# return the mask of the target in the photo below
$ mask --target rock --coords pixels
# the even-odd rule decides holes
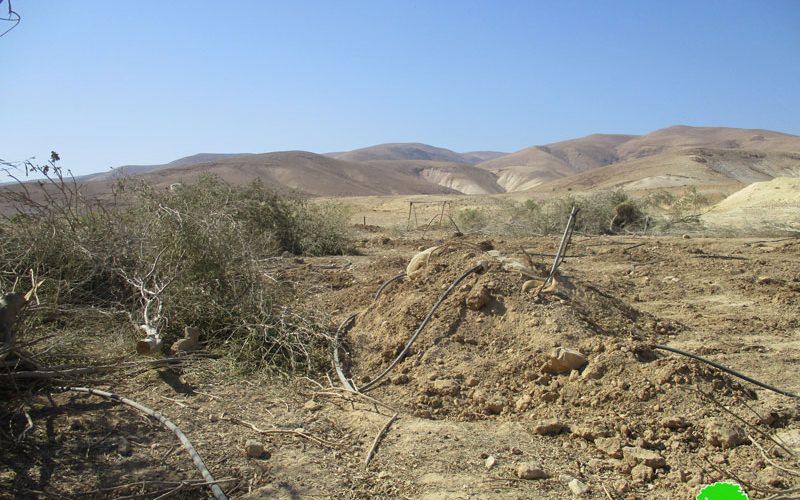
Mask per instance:
[[[489,303],[490,299],[490,295],[487,287],[483,286],[473,291],[466,297],[466,304],[468,308],[475,311],[479,310]]]
[[[690,426],[690,423],[686,421],[685,417],[679,416],[671,416],[665,418],[661,420],[661,426],[668,429],[675,430],[686,428]]]
[[[654,469],[644,464],[637,464],[631,471],[631,475],[632,479],[636,482],[643,483],[647,483],[653,480],[655,476]]]
[[[550,476],[537,464],[529,463],[522,463],[518,465],[516,473],[518,478],[526,480],[546,479]]]
[[[630,486],[626,480],[622,479],[618,479],[612,483],[612,490],[621,495],[625,494],[630,490]]]
[[[595,446],[609,457],[619,459],[623,457],[623,453],[622,448],[623,444],[621,439],[617,437],[597,437],[594,441]]]
[[[603,436],[603,433],[592,427],[585,425],[580,425],[576,426],[572,426],[571,429],[572,434],[582,438],[588,441],[592,442],[598,437]]]
[[[528,395],[524,395],[518,399],[515,403],[515,409],[519,412],[527,410],[530,405],[532,401],[532,397]]]
[[[546,373],[559,374],[569,373],[573,370],[579,370],[588,363],[588,358],[578,351],[570,348],[558,347],[551,352],[548,359],[542,367],[542,371]]]
[[[643,464],[651,468],[656,469],[666,467],[666,460],[658,453],[654,451],[648,450],[638,447],[623,447],[622,451],[625,461],[632,464]]]
[[[477,377],[473,376],[469,376],[465,381],[465,385],[468,387],[474,387],[478,385],[479,384],[479,380]]]
[[[574,495],[578,496],[582,496],[587,494],[590,490],[589,486],[574,477],[568,484],[568,487]]]
[[[617,470],[622,461],[617,459],[602,459],[592,458],[587,462],[587,466],[597,472],[610,471]]]
[[[541,394],[540,397],[541,400],[548,403],[557,401],[559,397],[559,393],[556,391],[551,391],[553,390],[549,391],[546,391]]]
[[[132,453],[130,444],[129,440],[122,436],[120,436],[117,441],[117,452],[122,456],[128,456]]]
[[[490,470],[495,466],[496,462],[496,461],[495,457],[490,455],[485,460],[485,469]]]
[[[312,399],[312,400],[307,401],[303,406],[304,410],[314,412],[320,410],[322,407],[322,405]]]
[[[433,387],[436,392],[441,395],[455,396],[460,393],[460,386],[455,380],[451,379],[440,379],[433,382]]]
[[[798,454],[800,454],[800,429],[791,429],[775,433],[775,438],[781,442],[788,448]]]
[[[706,426],[705,432],[706,440],[709,445],[725,449],[732,449],[748,441],[745,434],[741,428],[733,424],[714,418]]]
[[[596,362],[592,362],[585,368],[582,374],[582,379],[595,380],[600,379],[605,374],[607,367],[602,363]]]
[[[250,439],[245,442],[245,453],[248,458],[260,458],[265,454],[265,450],[264,445],[259,441]]]
[[[484,413],[488,415],[497,415],[501,413],[505,407],[505,405],[502,401],[496,400],[487,402],[484,406]]]
[[[778,470],[774,467],[768,466],[757,474],[759,481],[765,483],[774,488],[784,489],[788,488],[789,484],[784,477],[781,476]]]
[[[540,435],[556,435],[568,430],[567,426],[555,418],[554,418],[537,421],[533,429],[533,432]]]
[[[400,374],[391,378],[391,383],[395,385],[403,385],[408,384],[410,380],[407,374]]]

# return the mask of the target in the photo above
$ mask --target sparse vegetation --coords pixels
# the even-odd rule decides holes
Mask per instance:
[[[696,229],[700,227],[700,216],[703,209],[709,205],[708,199],[693,186],[681,195],[662,190],[643,198],[635,198],[622,190],[602,191],[581,195],[569,194],[553,198],[536,199],[530,198],[521,203],[505,202],[492,207],[464,208],[458,214],[458,222],[466,231],[493,234],[523,235],[530,234],[559,234],[565,226],[572,206],[578,206],[580,210],[575,230],[584,234],[610,234],[643,231],[647,225],[648,232],[667,233],[679,230]]]
[[[56,156],[44,167],[26,163],[25,168],[43,176],[37,190],[21,185],[0,192],[0,200],[17,207],[17,213],[0,221],[0,287],[7,292],[17,286],[16,279],[31,275],[46,281],[39,292],[41,303],[54,310],[80,309],[105,312],[96,332],[87,332],[85,315],[73,315],[75,324],[65,324],[64,314],[55,324],[45,314],[32,316],[40,333],[74,327],[90,335],[106,335],[108,327],[133,334],[135,325],[146,324],[158,329],[168,343],[182,335],[185,326],[198,326],[210,348],[226,345],[224,351],[246,368],[266,367],[289,372],[314,370],[324,365],[329,339],[327,318],[320,312],[287,307],[288,288],[266,272],[264,264],[284,252],[313,255],[350,253],[353,249],[347,226],[347,213],[341,206],[311,204],[298,196],[277,193],[258,182],[239,188],[212,177],[203,177],[195,184],[164,191],[129,179],[119,183],[112,202],[102,204],[83,198],[77,184],[59,169]]]
[[[649,209],[660,216],[660,227],[664,230],[676,228],[696,228],[700,226],[700,220],[701,210],[710,204],[706,196],[699,192],[695,186],[692,186],[680,195],[664,190],[660,190],[650,194],[645,201]]]
[[[458,211],[456,218],[458,225],[462,230],[470,232],[482,229],[487,225],[489,218],[484,210],[477,208],[465,208]]]

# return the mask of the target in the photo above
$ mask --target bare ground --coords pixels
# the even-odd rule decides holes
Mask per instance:
[[[774,394],[682,357],[652,349],[658,343],[691,351],[796,394],[800,391],[800,305],[800,240],[576,237],[561,268],[557,292],[537,299],[520,288],[525,279],[476,247],[485,237],[450,238],[447,234],[363,234],[362,255],[287,262],[274,277],[293,283],[303,297],[341,319],[363,310],[348,333],[348,365],[358,385],[387,365],[446,286],[479,259],[490,263],[488,271],[468,277],[445,302],[388,382],[368,394],[384,405],[342,392],[334,371],[316,380],[240,377],[220,360],[201,360],[182,370],[148,371],[103,387],[161,411],[185,431],[225,491],[235,498],[570,498],[568,483],[574,477],[589,487],[584,498],[692,498],[704,484],[720,480],[739,481],[754,499],[799,487],[798,462],[769,439],[800,428],[798,400]],[[7,401],[0,457],[0,496],[24,498],[139,498],[208,496],[208,491],[185,481],[200,481],[200,475],[172,433],[124,406],[86,395],[55,391]],[[430,260],[421,278],[391,284],[376,302],[372,298],[380,283],[402,271],[418,249],[447,241],[456,242]],[[490,240],[500,256],[526,260],[521,252],[553,254],[558,241],[551,237]],[[542,374],[541,367],[554,346],[575,348],[588,357],[588,366],[566,374]],[[376,435],[396,411],[399,415],[367,467],[363,463]],[[522,463],[540,466],[548,478],[520,480],[516,469]],[[269,454],[247,459],[243,450],[246,439],[261,439]],[[485,288],[489,302],[477,311],[466,306],[465,299]],[[242,421],[264,430],[298,430],[323,441],[307,440],[288,433],[261,435]],[[557,419],[558,433],[542,433],[545,419]],[[550,264],[547,257],[533,256],[540,268]]]

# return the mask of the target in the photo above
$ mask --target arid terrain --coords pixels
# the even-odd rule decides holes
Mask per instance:
[[[800,175],[800,137],[773,131],[735,128],[674,126],[640,136],[630,135],[595,134],[552,144],[532,146],[513,153],[485,151],[459,153],[443,148],[417,143],[384,144],[345,152],[321,154],[304,151],[290,151],[255,154],[198,154],[161,165],[123,166],[108,172],[86,176],[81,179],[91,191],[102,192],[108,189],[109,181],[120,175],[135,175],[163,188],[178,182],[191,182],[203,173],[211,173],[231,183],[240,184],[259,178],[273,186],[298,190],[311,196],[436,195],[475,195],[504,193],[529,194],[623,188],[629,191],[682,188],[696,186],[706,192],[727,195],[753,182]]]
[[[85,384],[133,399],[159,412],[181,428],[230,498],[358,498],[469,499],[520,498],[693,499],[703,486],[718,481],[738,482],[752,498],[797,498],[800,493],[800,238],[799,138],[765,131],[673,127],[644,136],[598,135],[504,155],[492,152],[457,153],[420,144],[392,144],[328,155],[300,152],[247,155],[201,155],[160,166],[134,167],[132,171],[161,189],[211,172],[236,185],[258,178],[271,187],[300,188],[323,204],[331,201],[347,207],[356,248],[352,256],[304,257],[287,253],[261,261],[264,285],[279,289],[289,309],[317,311],[340,329],[328,348],[328,372],[310,378],[246,372],[217,350],[168,368],[123,365],[113,379],[88,377]],[[0,496],[26,498],[196,498],[208,495],[207,485],[179,441],[160,424],[115,401],[56,389],[14,394],[0,453]],[[690,213],[691,221],[666,231],[624,228],[615,235],[575,233],[552,282],[546,279],[560,242],[560,229],[545,236],[528,231],[493,231],[498,226],[458,227],[465,214],[512,222],[516,210],[572,195],[610,192],[620,188],[645,198],[649,192],[703,194],[711,203]],[[32,341],[38,353],[66,346],[101,363],[134,355],[135,332],[98,335],[95,326],[119,311],[54,309],[42,324],[58,323],[73,314],[96,314],[101,321],[63,338],[53,335]],[[669,349],[679,349],[774,387],[768,389]],[[84,180],[90,192],[110,185],[106,175]],[[157,217],[178,213],[155,204]],[[157,190],[168,198],[181,188]]]
[[[703,485],[720,480],[738,481],[756,499],[798,488],[797,461],[772,441],[777,438],[797,454],[800,411],[798,400],[770,392],[684,357],[653,349],[655,343],[685,349],[795,394],[799,392],[800,241],[788,239],[575,236],[556,277],[556,289],[537,298],[521,288],[528,278],[508,262],[515,259],[537,274],[548,265],[559,242],[556,237],[496,238],[479,235],[456,237],[445,231],[386,232],[378,228],[359,228],[359,256],[282,259],[268,270],[275,279],[292,284],[299,299],[330,312],[337,320],[359,313],[346,335],[345,363],[357,386],[386,367],[451,281],[480,260],[487,269],[467,277],[444,302],[402,363],[366,397],[347,395],[332,368],[326,377],[288,381],[225,376],[232,369],[210,358],[176,370],[147,371],[115,382],[109,389],[157,409],[183,429],[227,493],[237,498],[573,498],[693,498]],[[32,421],[23,450],[2,469],[3,495],[26,497],[136,497],[138,491],[197,499],[197,486],[176,491],[177,480],[199,480],[199,474],[173,435],[126,407],[89,396],[59,393],[30,400]],[[375,301],[378,286],[404,270],[412,255],[433,245],[445,245],[429,259],[421,275],[388,285]],[[577,349],[589,362],[578,370],[557,373],[544,368],[552,348]],[[377,434],[396,412],[397,416],[367,467],[363,464]],[[244,456],[247,439],[261,439],[267,451],[259,459]],[[479,308],[468,305],[475,294],[486,296]],[[290,433],[298,429],[312,438],[302,439]],[[287,433],[261,436],[256,429]],[[108,347],[129,339],[104,340]]]

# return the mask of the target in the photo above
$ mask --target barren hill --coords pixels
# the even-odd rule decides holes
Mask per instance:
[[[369,194],[437,194],[458,193],[451,189],[428,182],[390,166],[344,161],[313,153],[301,151],[288,151],[233,157],[196,165],[158,170],[146,173],[142,177],[159,185],[167,185],[177,182],[190,182],[203,173],[215,174],[227,182],[238,184],[260,179],[273,186],[299,190],[309,195],[322,196],[353,196]]]
[[[703,148],[768,151],[800,152],[800,136],[796,136],[772,131],[757,129],[742,129],[719,127],[703,127],[673,126],[650,133],[646,135],[634,138],[620,145],[617,149],[620,159],[628,159],[693,148]]]
[[[479,164],[479,167],[490,171],[497,175],[499,184],[509,191],[525,190],[546,181],[572,175],[576,173],[610,164],[620,160],[615,149],[621,144],[635,137],[627,135],[612,135],[596,134],[582,138],[541,146],[535,146]]]
[[[341,160],[358,161],[409,160],[441,161],[464,164],[476,164],[489,159],[504,155],[505,153],[486,151],[471,152],[462,154],[443,148],[436,147],[420,143],[388,143],[346,152],[328,153],[328,155]]]
[[[113,168],[110,171],[82,176],[79,180],[86,181],[99,181],[117,178],[124,176],[144,174],[145,173],[165,169],[192,166],[238,156],[247,156],[250,154],[244,153],[231,154],[211,153],[198,153],[163,164],[147,165],[127,165]]]
[[[499,184],[509,191],[520,191],[540,187],[549,190],[577,187],[584,189],[616,187],[625,187],[641,181],[641,188],[663,187],[709,181],[721,184],[742,184],[771,178],[777,175],[792,176],[800,175],[800,137],[766,130],[676,126],[659,130],[643,136],[609,135],[593,135],[578,139],[524,149],[518,152],[479,164],[479,168],[487,169],[497,175]]]
[[[464,194],[492,194],[501,193],[505,191],[497,182],[496,177],[490,172],[468,165],[449,162],[426,161],[420,160],[405,160],[403,161],[372,161],[368,164],[391,169],[437,185],[445,187]]]
[[[551,144],[529,147],[512,154],[484,151],[461,153],[420,143],[389,143],[347,152],[320,154],[298,151],[257,154],[198,154],[161,165],[125,166],[109,172],[82,177],[83,182],[107,182],[122,174],[140,176],[160,184],[191,180],[207,171],[234,183],[246,182],[258,178],[275,187],[296,189],[313,196],[365,196],[399,194],[492,194],[505,192],[610,189],[619,188],[642,190],[697,185],[730,193],[752,182],[766,181],[776,177],[800,177],[800,136],[756,129],[674,126],[643,135],[598,134]]]
[[[531,191],[559,191],[568,190],[585,191],[593,189],[622,189],[630,190],[667,189],[694,185],[700,187],[731,191],[753,182],[766,181],[779,176],[795,177],[800,175],[800,155],[793,153],[748,151],[699,148],[632,159],[537,185]]]

